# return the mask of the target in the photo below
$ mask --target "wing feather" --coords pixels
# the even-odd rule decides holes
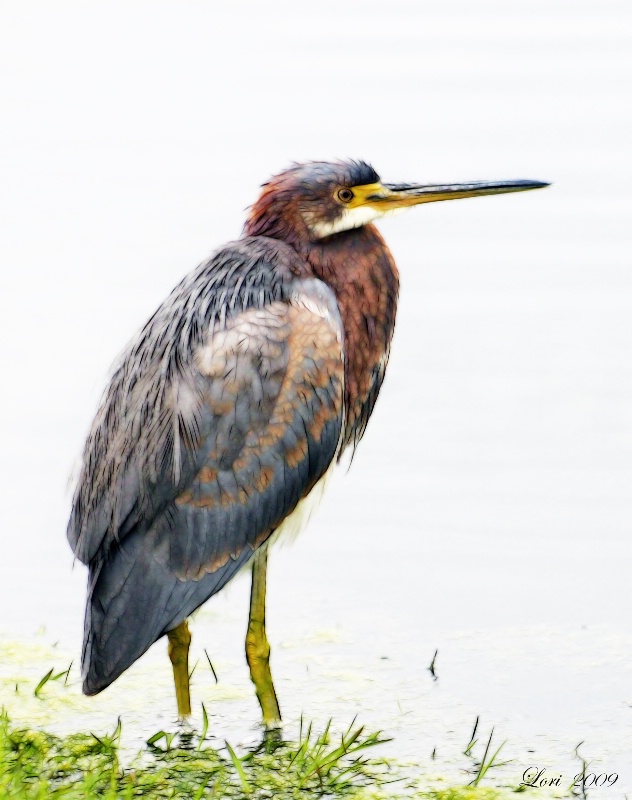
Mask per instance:
[[[270,294],[260,261],[254,268],[231,271],[236,286],[223,324],[210,325],[180,347],[176,366],[168,358],[152,359],[142,347],[130,350],[136,375],[125,362],[114,380],[116,387],[97,419],[82,480],[97,482],[100,492],[79,485],[68,535],[79,557],[89,562],[91,575],[84,643],[84,691],[94,694],[107,686],[154,642],[223,586],[315,486],[336,456],[344,431],[342,330],[334,296],[320,281],[289,278],[283,291]],[[239,293],[252,295],[258,282],[262,304],[243,308]],[[190,313],[202,300],[187,298]],[[152,370],[160,370],[160,381]]]

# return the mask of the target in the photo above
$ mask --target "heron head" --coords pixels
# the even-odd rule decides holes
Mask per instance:
[[[454,184],[384,184],[375,170],[363,161],[342,161],[337,162],[311,162],[296,165],[272,178],[263,186],[261,195],[250,211],[245,230],[247,235],[267,235],[275,238],[319,240],[347,230],[357,228],[407,208],[424,203],[486,195],[530,190],[547,186],[543,181],[519,180],[490,182],[484,181]]]

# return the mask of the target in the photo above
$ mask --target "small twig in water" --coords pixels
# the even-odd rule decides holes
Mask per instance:
[[[436,660],[438,653],[438,649],[436,649],[429,667],[428,668],[428,669],[433,677],[433,678],[436,682],[438,676],[436,675],[435,666]]]
[[[214,668],[210,658],[206,649],[205,648],[204,652],[215,680],[216,684],[219,682],[217,674]]]
[[[476,734],[479,722],[479,716],[477,716],[475,722],[470,738],[470,740],[465,750],[464,751],[464,755],[468,756],[473,757],[471,752],[473,748],[477,743]]]

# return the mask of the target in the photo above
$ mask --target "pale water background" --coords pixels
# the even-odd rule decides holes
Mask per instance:
[[[170,668],[161,642],[102,696],[81,698],[77,673],[86,571],[73,563],[65,538],[70,475],[113,358],[182,275],[240,230],[244,210],[268,175],[294,160],[351,156],[370,160],[387,181],[531,178],[555,182],[548,191],[424,207],[380,226],[402,270],[401,306],[387,382],[350,473],[339,472],[317,517],[294,547],[274,550],[270,565],[268,625],[276,681],[290,736],[302,713],[321,727],[331,715],[340,727],[354,718],[395,738],[382,751],[456,780],[468,780],[463,750],[478,714],[480,735],[505,740],[503,779],[515,785],[526,766],[538,765],[569,780],[579,768],[574,746],[599,769],[622,776],[604,798],[632,792],[632,263],[632,92],[632,7],[628,1],[333,2],[313,4],[4,2],[0,8],[1,483],[0,594],[2,649],[0,700],[18,720],[35,721],[38,701],[15,695],[14,684],[75,660],[70,689],[50,688],[59,710],[42,721],[55,730],[111,730],[122,715],[126,747],[139,748],[145,737],[174,720]],[[238,746],[256,741],[258,709],[243,656],[249,582],[242,575],[193,622],[194,703],[206,702],[215,735]],[[215,686],[203,649],[207,648],[221,681]],[[437,682],[426,670],[437,648]]]

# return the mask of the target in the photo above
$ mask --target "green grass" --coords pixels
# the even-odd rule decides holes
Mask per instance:
[[[334,735],[329,724],[320,734],[301,726],[298,742],[266,741],[256,749],[238,754],[228,742],[219,750],[207,746],[203,737],[184,737],[187,749],[178,746],[179,737],[161,730],[149,739],[147,747],[130,765],[123,766],[119,758],[120,722],[113,734],[106,736],[83,732],[61,738],[42,731],[16,728],[3,711],[0,715],[0,798],[20,800],[110,800],[130,798],[184,798],[198,800],[233,798],[289,800],[309,798],[348,798],[352,800],[383,800],[402,797],[435,800],[500,800],[507,797],[507,792],[477,786],[419,789],[419,775],[407,780],[402,770],[375,753],[374,748],[386,741],[377,733],[366,733],[362,727],[352,725],[341,735]]]
[[[84,733],[61,738],[44,732],[14,728],[5,712],[0,717],[0,797],[29,800],[37,798],[102,798],[106,799],[142,797],[151,798],[295,798],[308,796],[343,797],[359,797],[368,786],[379,787],[391,779],[388,765],[382,759],[366,757],[366,751],[383,741],[378,734],[365,734],[361,728],[350,728],[339,738],[330,735],[328,730],[316,736],[309,729],[296,745],[270,741],[257,749],[238,756],[229,743],[220,751],[204,746],[203,740],[190,749],[177,748],[173,735],[160,732],[149,740],[148,751],[127,768],[121,766],[118,756],[120,725],[110,737]]]
[[[31,674],[9,674],[0,685],[9,711],[0,710],[0,800],[114,800],[120,798],[186,798],[190,800],[241,798],[256,800],[288,800],[312,798],[370,800],[507,800],[518,789],[489,787],[500,782],[504,763],[498,759],[502,745],[492,747],[493,731],[482,736],[478,716],[469,738],[465,732],[461,764],[447,763],[453,780],[447,780],[435,758],[436,750],[425,760],[403,765],[383,756],[396,747],[379,747],[389,741],[379,733],[369,732],[355,722],[343,732],[335,733],[331,721],[322,731],[301,722],[294,742],[270,738],[251,750],[230,741],[209,743],[209,716],[203,703],[198,730],[160,729],[148,738],[142,751],[134,757],[128,748],[121,750],[122,722],[108,735],[92,730],[60,736],[44,730],[61,718],[81,720],[83,710],[68,679],[71,668],[62,669],[56,654],[48,650],[35,653],[29,650],[24,660]],[[544,790],[527,790],[524,794],[546,800]],[[44,675],[37,675],[31,665],[42,662]]]

